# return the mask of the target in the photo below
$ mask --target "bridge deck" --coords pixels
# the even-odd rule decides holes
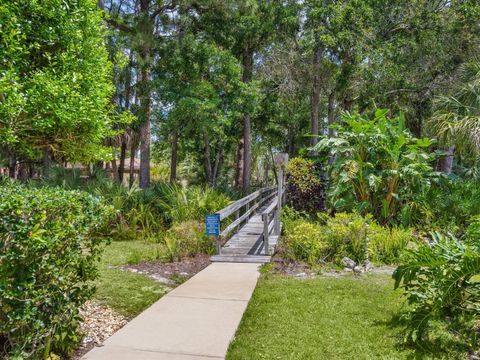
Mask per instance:
[[[266,255],[263,242],[263,223],[261,215],[263,208],[257,212],[259,213],[252,216],[247,223],[224,244],[221,250],[221,254],[210,257],[213,262],[239,262],[262,263],[267,263],[271,261],[271,256],[277,243],[278,236],[272,234],[269,237],[269,251]]]

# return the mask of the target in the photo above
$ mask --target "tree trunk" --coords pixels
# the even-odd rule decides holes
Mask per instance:
[[[270,162],[266,158],[265,167],[264,182],[264,186],[267,187],[269,182],[269,174]]]
[[[125,79],[125,94],[124,109],[129,111],[130,107],[131,89],[132,83],[131,85],[132,77],[132,71],[131,67],[133,62],[133,51],[130,51],[129,59],[129,63],[127,67],[127,71]],[[123,184],[125,169],[125,165],[127,145],[127,135],[125,134],[122,138],[120,157],[120,162],[118,171],[119,181]]]
[[[204,152],[204,162],[205,174],[207,182],[211,187],[212,185],[212,170],[210,156],[210,148],[209,141],[207,133],[204,133],[204,147],[205,145]]]
[[[320,66],[321,62],[322,50],[319,46],[314,52],[313,57],[313,76],[311,98],[311,133],[310,146],[314,146],[318,143],[319,121],[319,114],[320,92]],[[316,153],[312,150],[311,155],[313,155]]]
[[[140,101],[141,125],[140,130],[140,173],[139,184],[140,188],[144,189],[148,187],[150,183],[150,158],[151,114],[150,80],[150,73],[151,49],[149,44],[149,40],[153,34],[153,26],[152,21],[149,15],[150,0],[140,0],[140,10],[142,18],[139,26],[143,39],[140,50],[140,73],[141,77],[139,89],[140,91],[139,97]]]
[[[288,141],[288,145],[287,152],[291,158],[295,156],[296,151],[295,140],[296,129],[294,128],[289,128],[287,133]],[[313,152],[312,155],[314,154]]]
[[[18,180],[25,181],[28,179],[28,171],[26,162],[24,162],[20,161],[17,166],[17,173],[16,177]]]
[[[118,170],[118,179],[120,183],[123,183],[125,168],[126,153],[127,147],[126,139],[123,136],[122,140],[120,152],[120,160]]]
[[[133,140],[131,146],[130,151],[130,155],[129,174],[129,187],[130,189],[133,185],[135,181],[135,158],[136,146],[134,141]]]
[[[244,194],[248,194],[250,190],[251,166],[251,118],[249,113],[245,113],[243,117],[243,138],[244,142],[243,171],[243,180],[242,189]],[[242,80],[244,83],[248,83],[252,80],[253,62],[253,52],[248,46],[244,48],[243,61],[243,73]]]
[[[235,187],[239,190],[243,188],[243,169],[244,163],[243,159],[244,153],[244,142],[243,135],[242,135],[237,148],[237,153],[236,170],[235,183]]]
[[[44,148],[43,159],[43,177],[46,178],[49,176],[50,164],[50,153],[48,147],[46,147]]]
[[[333,91],[329,94],[328,101],[328,116],[327,114],[328,120],[328,137],[333,137],[335,133],[333,128],[330,127],[334,124],[335,102],[335,92]]]
[[[216,187],[217,183],[218,174],[220,170],[223,160],[223,155],[222,146],[220,145],[216,155],[214,166],[212,174],[212,187]]]
[[[111,160],[111,167],[113,179],[118,182],[120,182],[119,177],[119,173],[117,165],[117,162],[115,158]]]
[[[450,174],[452,173],[454,154],[455,150],[455,146],[449,146],[445,151],[445,155],[438,159],[437,167],[438,171],[442,172],[446,174]]]
[[[141,103],[141,109],[143,120],[140,129],[140,173],[139,184],[140,188],[144,189],[148,187],[150,183],[150,140],[151,132],[150,125],[151,127],[150,118],[150,94],[146,90],[140,101]],[[143,80],[148,77],[148,73],[146,70],[142,70],[142,85],[146,87],[148,85],[146,80]]]
[[[170,182],[173,183],[177,180],[177,162],[178,142],[178,130],[174,130],[172,133],[172,147],[171,156],[170,177]]]
[[[342,102],[342,107],[343,111],[350,113],[352,109],[353,102],[352,101],[351,96],[348,89],[344,95]]]

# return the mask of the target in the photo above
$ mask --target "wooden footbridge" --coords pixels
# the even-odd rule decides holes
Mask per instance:
[[[256,191],[221,210],[215,214],[218,224],[218,231],[216,235],[216,254],[210,258],[214,262],[232,262],[265,263],[270,262],[272,254],[279,238],[281,229],[281,209],[284,198],[284,188],[283,169],[289,159],[283,154],[277,155],[278,176],[277,186],[266,187]]]

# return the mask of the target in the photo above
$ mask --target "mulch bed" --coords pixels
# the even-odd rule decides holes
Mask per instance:
[[[101,345],[104,341],[127,323],[128,319],[105,306],[99,304],[94,301],[89,301],[84,304],[80,310],[80,314],[84,320],[80,326],[81,333],[85,335],[84,336],[77,351],[70,357],[70,360],[77,360],[94,347]]]
[[[189,258],[185,258],[179,261],[167,263],[163,262],[143,262],[133,265],[125,265],[118,267],[123,270],[146,275],[158,282],[170,285],[177,285],[191,277],[202,270],[210,264],[210,256],[205,254],[199,254],[194,257]]]

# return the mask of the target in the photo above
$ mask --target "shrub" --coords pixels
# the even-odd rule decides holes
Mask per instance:
[[[361,216],[351,213],[338,213],[333,217],[328,218],[325,228],[325,232],[327,237],[328,248],[327,246],[328,259],[335,262],[340,263],[342,258],[348,256],[358,263],[362,263],[366,260],[367,232],[367,220]]]
[[[79,169],[68,170],[61,167],[56,167],[51,169],[49,178],[43,180],[41,185],[53,185],[68,189],[83,190],[95,196],[101,197],[116,210],[116,216],[112,218],[111,222],[106,230],[107,235],[116,239],[125,240],[140,238],[153,238],[164,229],[164,224],[161,210],[158,205],[158,196],[150,189],[142,190],[135,186],[130,189],[119,183],[107,177],[103,171],[97,171],[89,178],[82,177]]]
[[[306,261],[311,264],[322,262],[333,262],[341,265],[343,257],[349,257],[359,264],[364,262],[367,258],[376,263],[397,263],[404,250],[413,238],[412,230],[408,229],[383,227],[370,218],[365,218],[355,213],[338,213],[332,217],[322,214],[314,221],[292,209],[285,208],[283,215],[284,232],[285,236],[284,242],[286,255],[293,260]]]
[[[79,340],[77,333],[80,318],[78,309],[90,296],[94,290],[90,281],[97,276],[96,264],[101,248],[101,240],[91,234],[101,227],[112,212],[101,200],[84,192],[63,190],[59,188],[44,188],[38,189],[10,182],[5,182],[0,185],[0,303],[0,338],[5,342],[0,351],[5,351],[13,358],[34,358],[47,355],[52,351],[69,353]]]
[[[372,262],[390,264],[398,263],[403,252],[414,239],[414,237],[411,229],[405,229],[398,227],[383,227],[373,222],[371,222],[368,229],[368,235],[369,257]]]
[[[345,114],[342,125],[335,126],[338,136],[331,138],[323,138],[314,149],[335,160],[329,167],[331,184],[328,194],[330,205],[338,211],[354,211],[364,215],[371,214],[382,224],[398,224],[409,225],[419,217],[415,215],[417,198],[427,192],[437,175],[432,168],[433,155],[427,154],[426,149],[433,143],[429,138],[416,139],[406,127],[403,115],[391,119],[387,117],[388,110],[377,109],[373,118],[357,115]]]
[[[162,212],[167,223],[178,223],[189,220],[194,220],[203,221],[205,215],[216,212],[225,207],[230,203],[230,199],[225,195],[209,187],[192,187],[184,188],[175,184],[159,183],[154,186],[153,191],[158,197],[157,203]]]
[[[404,317],[407,321],[407,338],[415,342],[426,341],[438,321],[445,323],[451,330],[464,335],[473,335],[473,322],[480,312],[480,283],[477,278],[480,273],[480,249],[478,236],[474,239],[466,237],[463,242],[451,235],[443,235],[433,232],[431,244],[417,242],[415,248],[407,251],[402,265],[397,268],[393,275],[395,282],[395,288],[403,287],[410,306]]]
[[[448,228],[452,231],[461,231],[467,227],[471,218],[476,215],[480,215],[480,203],[478,200],[480,197],[480,181],[454,179],[456,180],[444,180],[441,184],[434,186],[425,197],[426,206],[429,210],[429,216],[422,223],[423,227],[434,228]]]
[[[181,223],[173,225],[171,229],[168,230],[165,236],[165,242],[168,258],[171,261],[175,261],[182,257],[195,255],[199,253],[212,253],[214,250],[214,242],[209,238],[205,234],[204,224],[197,221],[186,221]]]
[[[323,185],[321,179],[320,169],[319,165],[310,160],[301,158],[294,158],[289,161],[287,168],[287,187],[286,192],[288,204],[298,211],[303,211],[310,214],[314,214],[320,211],[323,211],[325,206]]]
[[[304,221],[299,221],[286,233],[286,240],[284,244],[287,250],[286,254],[291,259],[305,261],[312,265],[321,261],[325,253],[325,240],[320,225]]]

